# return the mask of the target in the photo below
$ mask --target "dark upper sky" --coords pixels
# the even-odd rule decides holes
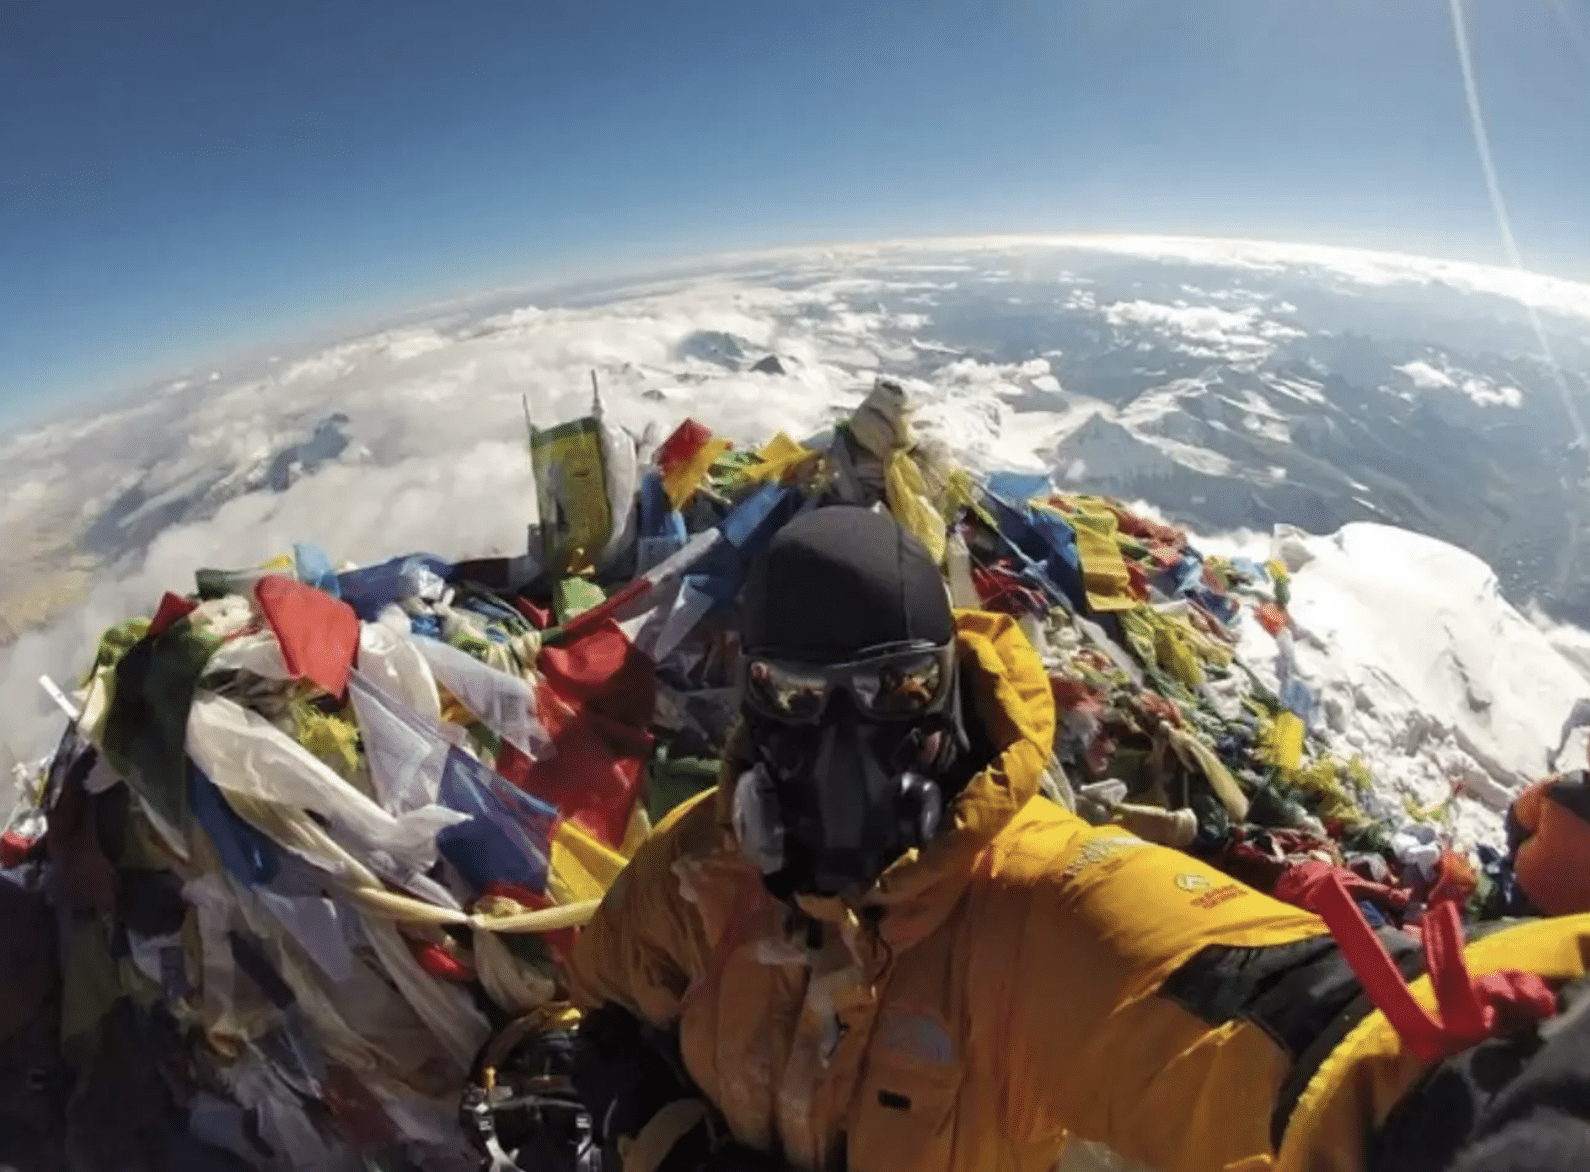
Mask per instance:
[[[1363,245],[1483,261],[1505,260],[1470,129],[1448,0],[643,0],[274,0],[251,4],[201,0],[0,0],[0,417],[10,417],[205,361],[232,350],[487,286],[695,252],[814,240],[955,232],[1083,229],[1211,234]],[[1465,12],[1501,187],[1526,264],[1541,271],[1590,279],[1590,0],[1468,0]]]

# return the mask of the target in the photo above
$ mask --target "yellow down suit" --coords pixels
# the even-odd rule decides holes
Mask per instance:
[[[676,1025],[688,1072],[740,1141],[814,1172],[1042,1172],[1071,1135],[1099,1142],[1164,1172],[1358,1169],[1365,1138],[1421,1071],[1377,1012],[1365,1012],[1337,1039],[1316,990],[1273,987],[1260,979],[1270,956],[1324,955],[1334,949],[1320,919],[1248,888],[1181,852],[1147,844],[1114,827],[1095,828],[1038,793],[1055,731],[1055,711],[1043,664],[1012,620],[975,611],[956,616],[963,677],[996,755],[952,806],[953,819],[928,847],[899,859],[858,907],[807,900],[797,912],[771,898],[733,840],[725,786],[675,810],[638,852],[583,935],[570,965],[573,997],[583,1007],[613,1001],[655,1024]],[[1563,979],[1581,973],[1590,950],[1590,916],[1515,927],[1469,946],[1470,971],[1519,966]]]

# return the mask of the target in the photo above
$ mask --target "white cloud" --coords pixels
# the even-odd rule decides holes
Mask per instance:
[[[534,514],[522,399],[543,426],[587,412],[591,370],[597,371],[608,416],[638,434],[650,427],[666,432],[688,415],[739,441],[757,443],[784,429],[799,438],[818,432],[858,401],[877,369],[912,358],[910,341],[928,319],[876,305],[879,283],[822,281],[791,289],[742,280],[668,283],[590,307],[524,307],[459,326],[429,324],[379,332],[269,364],[261,375],[186,386],[96,417],[50,424],[0,446],[0,541],[38,551],[38,562],[0,580],[0,602],[19,575],[37,584],[67,558],[85,527],[131,489],[141,493],[123,520],[155,519],[159,509],[201,496],[210,515],[169,526],[128,563],[102,568],[86,599],[0,653],[0,710],[8,713],[2,735],[22,754],[42,752],[60,725],[35,685],[42,672],[72,683],[103,628],[132,614],[149,613],[165,590],[188,591],[197,568],[257,565],[303,541],[318,543],[338,562],[368,562],[419,549],[455,559],[521,551]],[[1053,377],[1047,359],[1004,367],[967,362],[920,388],[922,433],[952,441],[968,461],[985,466],[1033,467],[1032,441],[1046,433],[1045,419],[1030,415],[1015,429],[996,390]],[[303,441],[334,411],[348,415],[356,446],[278,493],[255,491],[279,451]],[[786,360],[783,376],[737,371],[679,354],[682,343],[705,330],[738,337],[749,361],[768,351]],[[928,268],[894,290],[933,287]]]
[[[1532,625],[1543,634],[1551,645],[1586,681],[1586,685],[1590,687],[1590,632],[1574,625],[1556,621],[1547,614],[1537,601],[1533,600],[1523,608],[1523,613]]]
[[[1211,305],[1164,304],[1141,300],[1113,303],[1104,309],[1106,321],[1114,327],[1145,326],[1164,336],[1178,338],[1192,344],[1186,347],[1188,353],[1240,363],[1268,356],[1276,341],[1304,336],[1301,330],[1265,318],[1257,307],[1230,310]]]
[[[1590,319],[1590,285],[1514,269],[1402,254],[1328,246],[1227,239],[1096,234],[1063,234],[1038,237],[985,237],[931,242],[934,247],[997,250],[1045,246],[1111,253],[1152,259],[1173,260],[1274,273],[1290,269],[1310,270],[1364,286],[1415,285],[1444,285],[1459,291],[1494,294],[1550,312]],[[889,244],[894,248],[920,247],[926,244],[902,241]]]
[[[1181,262],[1271,273],[1300,269],[1304,275],[1327,276],[1367,287],[1398,285],[1443,285],[1459,291],[1495,294],[1549,312],[1590,319],[1590,284],[1501,267],[1404,254],[1330,246],[1233,239],[1111,234],[994,235],[895,240],[826,246],[817,250],[806,245],[721,256],[721,263],[792,263],[802,270],[887,260],[895,272],[941,273],[975,271],[969,257],[1008,253],[1030,254],[1041,249],[1070,250]],[[964,255],[954,264],[901,264],[896,258],[924,253]]]
[[[1522,405],[1523,395],[1518,387],[1498,384],[1489,380],[1471,377],[1464,381],[1462,389],[1473,401],[1482,406],[1504,406],[1517,409]]]
[[[58,726],[33,685],[40,672],[73,679],[104,625],[151,609],[164,589],[185,589],[200,566],[241,566],[264,560],[298,539],[319,542],[337,560],[365,561],[419,548],[458,559],[519,548],[531,517],[522,398],[546,425],[583,413],[589,406],[589,372],[596,369],[611,416],[635,430],[673,427],[686,413],[735,438],[754,443],[783,428],[798,436],[819,431],[858,399],[872,375],[935,353],[925,316],[879,306],[943,294],[1005,252],[1047,247],[1277,270],[1298,264],[1373,283],[1438,281],[1590,310],[1588,288],[1442,262],[1244,243],[1097,237],[912,242],[760,254],[758,274],[649,280],[589,306],[523,305],[458,325],[455,317],[376,332],[312,352],[276,354],[253,371],[219,370],[161,387],[112,411],[48,424],[0,442],[0,537],[9,555],[0,586],[43,581],[73,560],[82,531],[125,492],[140,491],[145,512],[204,493],[209,514],[165,530],[136,560],[103,573],[81,605],[0,653],[0,710],[7,713],[4,735],[25,752],[37,751]],[[1061,384],[1046,359],[1004,365],[966,360],[945,366],[917,385],[923,434],[940,437],[973,467],[1039,468],[1059,437],[1097,407],[1017,414],[1007,401],[1027,387],[1055,391]],[[1272,317],[1292,307],[1221,299],[1209,305],[1116,302],[1105,311],[1111,323],[1176,339],[1188,349],[1241,362],[1255,359],[1298,331]],[[348,414],[357,446],[279,494],[250,493],[277,454],[336,410]],[[748,349],[780,354],[788,373],[774,377],[733,371],[679,355],[681,343],[703,330],[732,334]],[[1134,433],[1168,460],[1228,476],[1231,462],[1197,445]],[[1518,392],[1463,374],[1454,390],[1507,403]],[[1129,428],[1174,403],[1145,397],[1121,416]],[[899,263],[912,249],[965,252],[957,263]],[[1073,309],[1100,310],[1091,287],[1057,287]],[[1302,380],[1274,380],[1270,385],[1311,401],[1323,398],[1321,386]],[[880,259],[891,268],[887,281],[864,269]],[[1005,267],[1021,276],[1034,268],[1020,260]]]
[[[1416,360],[1394,368],[1406,374],[1416,387],[1423,389],[1442,388],[1451,388],[1456,385],[1451,376],[1422,360]]]
[[[1423,390],[1444,389],[1459,391],[1480,406],[1504,406],[1517,409],[1522,406],[1523,396],[1519,389],[1469,372],[1438,368],[1423,360],[1416,360],[1394,368],[1406,375],[1416,388]]]
[[[41,506],[50,491],[51,485],[49,479],[30,479],[12,485],[0,503],[0,525],[21,517]]]

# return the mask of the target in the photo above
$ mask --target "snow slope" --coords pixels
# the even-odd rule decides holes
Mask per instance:
[[[1362,756],[1380,783],[1383,798],[1400,806],[1404,794],[1425,807],[1444,800],[1459,783],[1465,794],[1454,810],[1452,830],[1460,840],[1494,839],[1511,789],[1550,770],[1565,719],[1590,685],[1547,635],[1502,597],[1495,574],[1485,562],[1454,546],[1394,527],[1355,522],[1326,537],[1280,526],[1272,537],[1215,538],[1198,543],[1207,551],[1281,559],[1291,574],[1296,674],[1312,687],[1319,701],[1312,726],[1338,751]],[[1272,686],[1285,650],[1245,610],[1241,623],[1241,656]],[[1585,762],[1581,741],[1562,754],[1564,767]]]

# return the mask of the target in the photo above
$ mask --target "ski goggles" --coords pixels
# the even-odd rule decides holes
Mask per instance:
[[[941,647],[925,644],[880,648],[858,660],[836,664],[815,664],[756,654],[746,656],[742,669],[742,701],[751,711],[787,724],[818,724],[836,691],[845,691],[863,718],[880,721],[910,720],[941,711],[951,690],[955,668],[955,644],[951,642]]]

